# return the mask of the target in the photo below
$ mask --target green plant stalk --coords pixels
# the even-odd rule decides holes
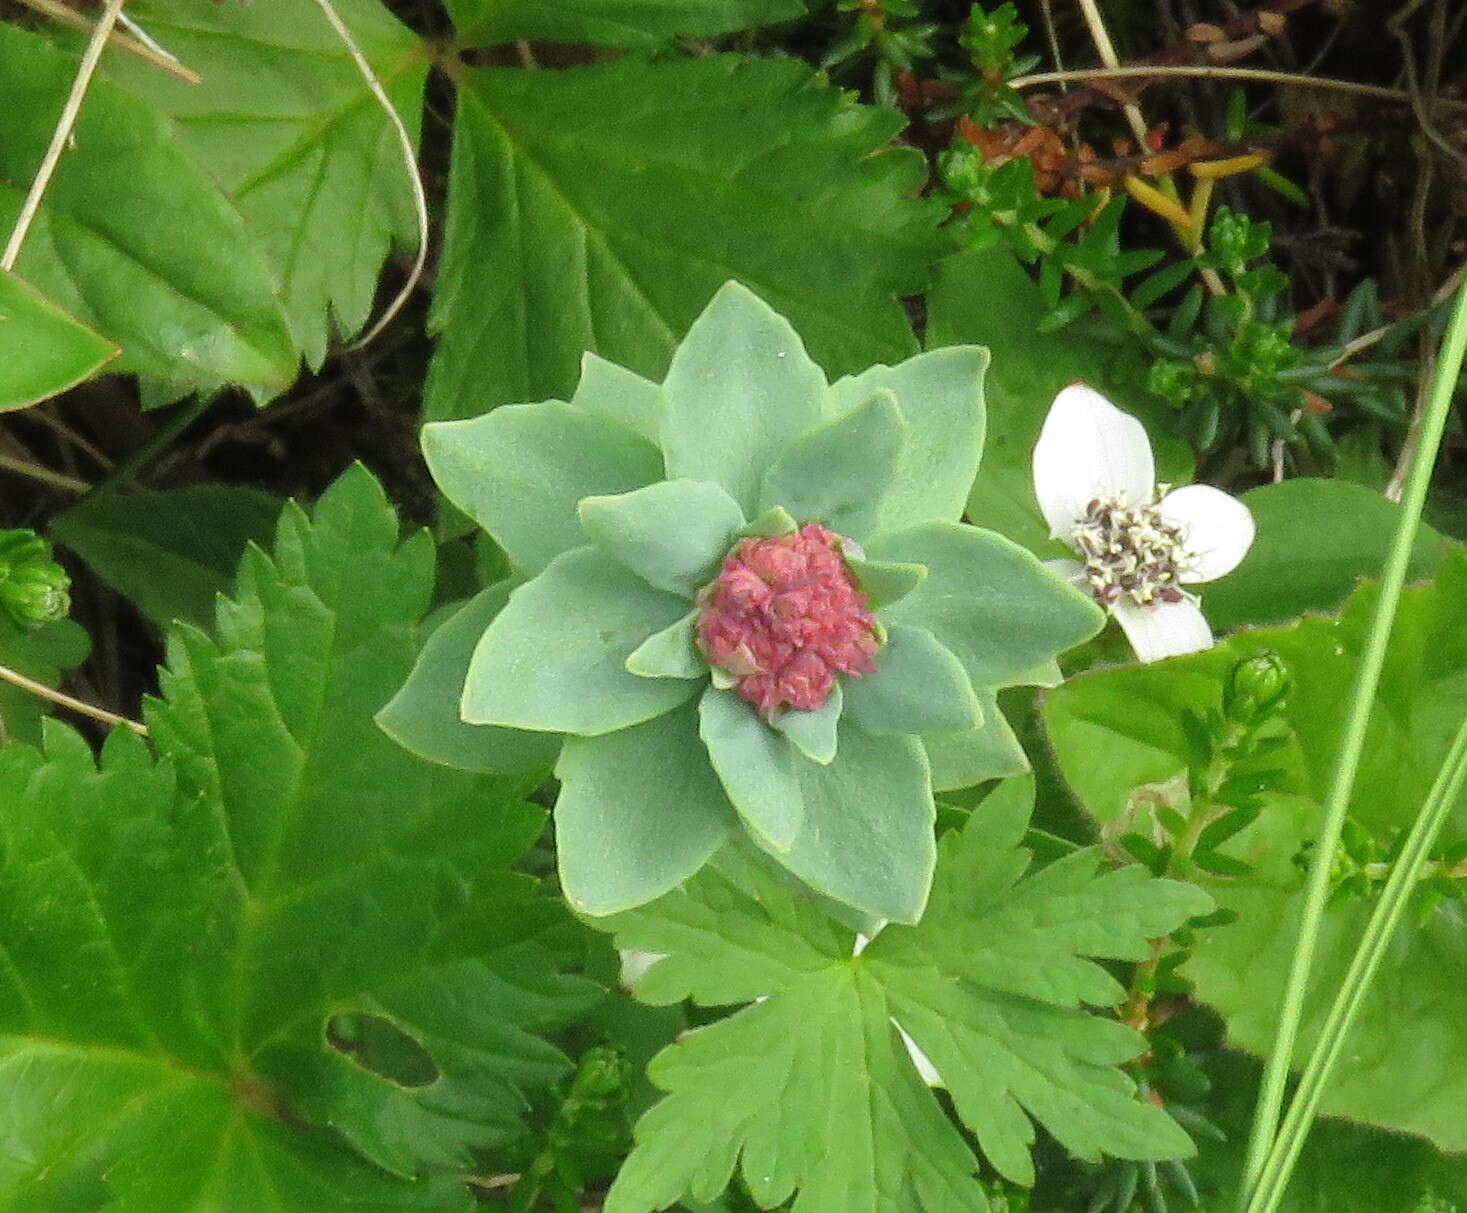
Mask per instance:
[[[1402,500],[1402,508],[1383,575],[1364,655],[1353,688],[1344,733],[1324,805],[1324,821],[1312,856],[1298,938],[1285,988],[1274,1045],[1266,1061],[1236,1207],[1246,1211],[1259,1184],[1276,1133],[1329,890],[1330,871],[1357,776],[1369,719],[1428,489],[1451,404],[1453,390],[1467,347],[1467,289],[1460,289],[1442,346],[1419,446],[1412,462]]]
[[[1248,1207],[1248,1213],[1274,1213],[1282,1199],[1336,1061],[1379,966],[1409,904],[1411,894],[1423,871],[1424,862],[1467,782],[1467,718],[1464,719],[1405,844],[1391,871],[1313,1052],[1307,1064],[1278,1135],[1266,1159],[1262,1176]]]

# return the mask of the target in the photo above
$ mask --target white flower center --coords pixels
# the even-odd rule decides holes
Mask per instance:
[[[1084,561],[1086,580],[1093,596],[1104,606],[1111,606],[1124,596],[1140,606],[1181,602],[1187,597],[1180,584],[1180,573],[1189,561],[1183,528],[1165,520],[1156,501],[1133,507],[1118,497],[1092,500],[1072,536],[1073,544]]]

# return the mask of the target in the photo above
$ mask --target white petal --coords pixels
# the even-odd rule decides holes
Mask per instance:
[[[620,982],[623,987],[630,987],[637,981],[657,962],[664,958],[668,954],[627,949],[620,951],[621,967]]]
[[[940,1074],[925,1054],[902,1027],[893,1018],[892,1023],[897,1029],[906,1047],[908,1054],[924,1083],[930,1087],[944,1087],[945,1083]]]
[[[1168,494],[1159,504],[1160,513],[1165,520],[1183,528],[1185,545],[1190,560],[1179,578],[1184,584],[1212,581],[1228,573],[1240,563],[1253,543],[1256,525],[1248,508],[1236,498],[1211,486],[1198,484],[1182,487]]]
[[[1112,607],[1112,612],[1124,631],[1139,659],[1148,662],[1208,649],[1214,644],[1211,630],[1199,606],[1188,598],[1180,602],[1140,606],[1123,595]]]
[[[1061,579],[1078,587],[1085,588],[1088,584],[1084,565],[1078,561],[1066,558],[1053,558],[1042,562],[1046,569]]]
[[[1143,426],[1086,385],[1076,383],[1061,390],[1051,406],[1035,448],[1033,464],[1035,494],[1052,536],[1067,542],[1089,503],[1097,498],[1122,497],[1132,505],[1150,501],[1155,485],[1154,463],[1149,439]]]

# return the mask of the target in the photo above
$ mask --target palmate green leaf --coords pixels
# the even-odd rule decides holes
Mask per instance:
[[[247,543],[270,544],[282,506],[281,499],[248,488],[206,484],[176,491],[90,497],[58,516],[51,524],[51,535],[81,556],[98,575],[137,606],[149,619],[163,627],[178,619],[203,627],[213,620],[216,596],[230,588]]]
[[[220,604],[217,641],[185,627],[173,633],[163,698],[147,711],[160,762],[126,731],[113,735],[99,769],[79,737],[53,726],[44,754],[22,746],[0,751],[0,1068],[5,1089],[0,1207],[38,1213],[179,1213],[231,1208],[465,1211],[472,1202],[446,1170],[465,1167],[471,1150],[521,1132],[522,1090],[565,1073],[567,1060],[535,1034],[586,1008],[596,991],[558,971],[571,949],[562,912],[507,869],[543,826],[543,813],[519,800],[515,786],[423,764],[373,728],[370,714],[405,676],[432,581],[432,547],[419,537],[399,546],[396,521],[372,478],[356,470],[327,492],[310,521],[292,505],[283,516],[273,558],[248,557],[235,599]],[[404,1033],[424,1059],[425,1073],[398,1079],[331,1043],[363,1016]]]
[[[413,249],[419,237],[399,138],[343,44],[315,4],[193,4],[186,0],[137,0],[128,11],[162,45],[201,75],[203,83],[191,85],[121,55],[109,58],[108,75],[173,118],[179,145],[217,180],[244,218],[279,286],[294,343],[313,368],[322,364],[332,334],[348,339],[362,329],[372,310],[380,268],[393,245]],[[417,135],[431,51],[376,0],[332,0],[411,134]]]
[[[1078,379],[1106,392],[1147,425],[1155,453],[1159,479],[1173,484],[1190,482],[1193,464],[1186,444],[1172,432],[1170,411],[1153,404],[1126,381],[1111,383],[1112,348],[1068,333],[1059,337],[1039,333],[1038,325],[1047,311],[1037,287],[1010,251],[1000,246],[981,253],[963,253],[940,262],[928,301],[927,343],[931,348],[975,342],[997,353],[985,379],[987,434],[982,464],[968,498],[968,517],[979,525],[994,529],[1044,557],[1069,554],[1051,539],[1033,494],[1032,453],[1046,414],[1057,391]]]
[[[974,813],[963,833],[945,836],[931,903],[920,926],[887,928],[857,957],[854,936],[760,867],[729,851],[677,893],[611,921],[619,946],[661,956],[636,983],[637,997],[656,1004],[691,998],[706,1006],[749,1005],[687,1035],[654,1058],[649,1074],[668,1094],[637,1125],[637,1143],[608,1197],[607,1213],[648,1213],[684,1197],[714,1199],[738,1168],[757,1204],[771,1208],[795,1194],[794,1213],[970,1213],[990,1207],[975,1177],[978,1161],[919,1077],[895,1028],[900,1025],[936,1064],[962,1118],[995,1168],[1021,1183],[1033,1180],[1027,1150],[1035,1132],[1026,1111],[1077,1155],[1155,1158],[1190,1154],[1189,1140],[1163,1112],[1137,1099],[1134,1082],[1117,1067],[1145,1047],[1139,1034],[1080,1005],[1118,1002],[1124,992],[1094,960],[1147,956],[1149,941],[1207,906],[1207,898],[1191,888],[1128,871],[1100,875],[1089,851],[1026,877],[1027,855],[1018,849],[1029,814],[1024,788],[1011,785]]]
[[[1338,619],[1307,618],[1289,627],[1245,632],[1209,652],[1160,664],[1085,674],[1050,694],[1044,721],[1065,776],[1085,806],[1105,825],[1132,819],[1146,799],[1131,796],[1137,786],[1167,783],[1186,772],[1191,754],[1183,714],[1216,711],[1228,673],[1241,658],[1266,650],[1280,655],[1294,684],[1283,711],[1287,745],[1269,759],[1275,769],[1258,819],[1224,846],[1223,853],[1250,866],[1247,875],[1201,878],[1222,906],[1237,913],[1236,921],[1200,932],[1186,971],[1201,997],[1226,1015],[1231,1043],[1258,1053],[1271,1048],[1279,1003],[1294,944],[1305,876],[1293,859],[1315,834],[1376,589],[1368,584],[1354,595]],[[1322,1101],[1323,1112],[1426,1135],[1448,1150],[1467,1149],[1467,1043],[1461,1031],[1467,1000],[1460,974],[1467,961],[1467,937],[1457,903],[1450,902],[1408,927],[1382,965],[1348,1044],[1349,1062],[1341,1067]],[[1434,584],[1404,592],[1350,810],[1353,820],[1384,849],[1411,823],[1462,716],[1467,684],[1467,554],[1450,551]],[[1296,1060],[1305,1059],[1369,914],[1369,902],[1345,897],[1326,912]],[[1467,821],[1459,814],[1445,827],[1444,847],[1467,839]]]
[[[515,41],[520,39],[631,48],[646,47],[674,37],[707,37],[800,17],[806,12],[803,0],[448,0],[447,8],[459,32],[460,44],[481,46]]]
[[[59,393],[91,376],[119,353],[117,347],[76,321],[12,273],[0,271],[0,412],[23,408]]]
[[[445,243],[431,322],[439,340],[427,391],[427,415],[436,419],[478,414],[494,404],[565,396],[575,383],[579,351],[590,349],[643,375],[661,379],[676,343],[718,288],[731,277],[744,282],[790,319],[819,363],[837,374],[915,353],[913,337],[895,296],[920,289],[936,244],[936,211],[910,195],[922,178],[921,158],[904,149],[881,150],[900,124],[889,112],[859,107],[798,62],[714,57],[649,65],[628,62],[555,71],[474,70],[461,73]]]
[[[280,390],[294,379],[296,359],[272,279],[244,223],[203,170],[178,146],[176,134],[157,112],[103,79],[90,88],[75,131],[75,149],[63,156],[18,261],[17,272],[68,313],[124,348],[114,367],[187,387],[236,382],[266,393]],[[7,115],[6,137],[0,144],[0,228],[10,230],[41,160],[76,69],[76,60],[35,35],[7,23],[0,26],[0,106]]]

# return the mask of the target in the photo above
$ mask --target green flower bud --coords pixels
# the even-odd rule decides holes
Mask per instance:
[[[573,1093],[584,1100],[600,1102],[618,1096],[623,1091],[628,1075],[628,1063],[616,1050],[605,1047],[596,1047],[589,1050],[582,1056],[573,1084]]]
[[[27,631],[46,623],[65,617],[70,609],[69,578],[63,569],[52,560],[49,545],[31,530],[19,529],[0,533],[0,610],[18,627]]]
[[[1264,256],[1268,252],[1271,236],[1270,224],[1254,223],[1245,216],[1237,215],[1225,206],[1219,206],[1209,230],[1208,245],[1212,260],[1222,268],[1232,273],[1240,273],[1248,261]]]
[[[1227,718],[1243,724],[1258,724],[1280,707],[1291,689],[1291,679],[1286,666],[1277,653],[1265,651],[1238,662],[1231,671],[1224,691],[1223,707]]]

